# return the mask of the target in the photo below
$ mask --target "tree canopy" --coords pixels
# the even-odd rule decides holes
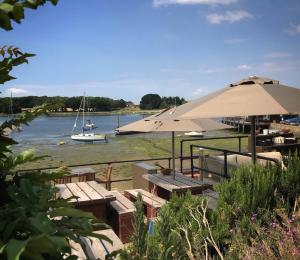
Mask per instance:
[[[177,105],[180,105],[186,102],[184,98],[181,98],[177,96],[173,97],[161,97],[157,94],[147,94],[143,96],[140,102],[140,108],[143,109],[159,109],[166,108]]]
[[[70,108],[75,111],[79,108],[82,98],[83,97],[66,97],[56,96],[52,97],[44,96],[28,96],[24,97],[13,97],[11,101],[9,97],[0,98],[0,113],[20,113],[23,108],[32,108],[44,104],[48,104],[53,105],[53,111],[67,111],[67,108]],[[110,98],[104,97],[87,97],[87,108],[91,111],[95,112],[102,111],[111,111],[122,108],[126,107],[126,103],[123,99],[115,100]]]

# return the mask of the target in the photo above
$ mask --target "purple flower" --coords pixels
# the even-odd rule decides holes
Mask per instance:
[[[257,214],[255,213],[253,213],[251,217],[251,220],[254,221],[257,219]]]
[[[271,226],[273,227],[271,228],[276,228],[276,223],[274,222],[272,222]]]

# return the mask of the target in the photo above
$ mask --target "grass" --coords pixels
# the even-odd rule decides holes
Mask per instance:
[[[125,160],[133,160],[150,158],[171,157],[171,136],[168,134],[149,134],[145,135],[119,136],[110,138],[108,143],[90,144],[81,143],[75,144],[68,144],[60,146],[55,146],[51,147],[47,146],[39,146],[35,147],[37,151],[37,155],[46,155],[50,156],[42,160],[27,164],[26,168],[58,167],[65,165],[83,164]],[[193,144],[201,144],[211,147],[226,148],[224,149],[237,150],[238,148],[238,143],[237,139],[229,139],[225,140],[194,141]],[[127,178],[132,176],[131,168],[133,163],[113,164],[113,179]],[[96,165],[92,167],[101,175],[105,175],[107,165]],[[114,183],[113,188],[123,189],[131,187],[131,182],[127,183]],[[176,149],[176,156],[179,156],[180,148],[180,141],[183,138],[177,136],[175,145]],[[189,143],[184,144],[184,155],[189,156]],[[242,149],[246,149],[247,145],[247,137],[242,140]],[[166,167],[168,166],[167,161],[162,161],[159,163]],[[177,167],[179,166],[179,160],[176,161]]]

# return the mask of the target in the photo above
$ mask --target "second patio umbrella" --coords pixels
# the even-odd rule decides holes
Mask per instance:
[[[116,129],[120,133],[129,131],[136,132],[172,132],[172,172],[175,179],[175,132],[198,131],[204,131],[220,129],[227,129],[231,127],[213,120],[205,118],[206,119],[197,119],[193,120],[185,119],[181,120],[177,119],[160,119],[161,112],[157,114],[153,115],[141,120],[132,123]],[[162,113],[165,113],[170,110],[167,110]]]

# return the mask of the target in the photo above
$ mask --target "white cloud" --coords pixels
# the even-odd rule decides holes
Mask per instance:
[[[12,94],[13,96],[18,95],[22,95],[28,93],[27,90],[26,90],[22,88],[18,88],[12,87],[13,88],[9,88],[5,90],[4,95],[9,96]]]
[[[222,22],[226,22],[233,23],[238,22],[243,20],[252,18],[254,16],[248,12],[244,10],[238,10],[236,11],[226,11],[225,13],[221,14],[216,13],[212,13],[206,16],[207,21],[212,24],[221,24]]]
[[[265,57],[268,58],[274,59],[277,58],[281,58],[290,57],[291,55],[291,53],[283,51],[277,51],[275,52],[271,52],[266,54]]]
[[[183,5],[194,4],[198,4],[215,5],[228,5],[236,2],[239,0],[153,0],[153,5],[156,7],[169,5],[176,4]]]
[[[288,30],[287,30],[289,34],[294,35],[300,34],[300,24],[290,24],[290,26]]]
[[[237,67],[239,71],[240,70],[248,70],[252,69],[252,67],[248,65],[244,64],[242,65],[241,65]]]

